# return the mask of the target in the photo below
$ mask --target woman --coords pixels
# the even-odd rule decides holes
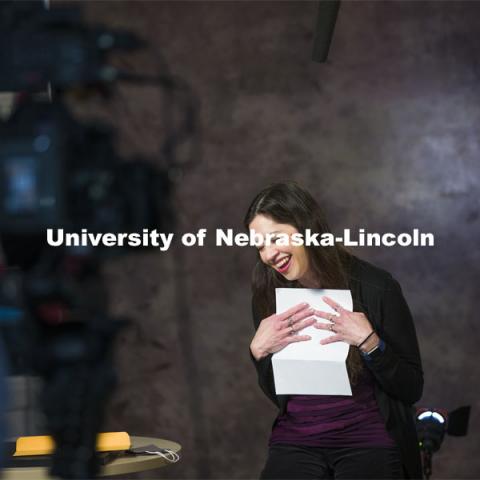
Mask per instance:
[[[387,272],[355,257],[338,244],[331,247],[317,247],[285,245],[274,238],[270,245],[267,241],[258,247],[260,257],[254,269],[252,283],[252,308],[256,332],[250,346],[250,353],[258,373],[259,384],[264,392],[279,408],[279,413],[274,423],[269,444],[269,456],[260,478],[421,478],[421,464],[412,406],[422,395],[423,375],[417,339],[411,315],[398,282]],[[321,344],[342,341],[350,345],[347,366],[352,387],[352,396],[314,395],[275,395],[271,356],[292,342],[311,341],[310,337],[300,333],[308,325],[334,332]],[[259,193],[250,206],[244,221],[246,227],[264,235],[303,233],[308,229],[321,234],[330,231],[318,205],[311,195],[294,183],[272,185]],[[275,314],[275,291],[276,287],[338,289],[351,289],[353,301],[353,312],[349,312],[328,298],[323,298],[338,314],[333,316],[302,303],[284,313]]]

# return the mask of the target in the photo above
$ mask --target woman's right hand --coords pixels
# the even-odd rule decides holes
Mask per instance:
[[[274,314],[262,320],[250,345],[250,349],[254,358],[258,361],[268,355],[279,351],[289,344],[295,342],[307,341],[311,339],[309,335],[296,335],[297,332],[302,330],[307,327],[316,323],[316,318],[312,317],[314,310],[306,303],[301,303],[280,314]]]

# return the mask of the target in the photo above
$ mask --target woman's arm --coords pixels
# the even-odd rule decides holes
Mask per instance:
[[[423,371],[416,333],[411,313],[398,282],[391,276],[381,299],[380,312],[380,325],[375,325],[378,334],[384,343],[384,349],[377,349],[366,357],[366,364],[370,369],[383,390],[390,395],[399,399],[405,403],[412,404],[416,402],[421,398],[423,389]]]
[[[257,371],[258,383],[264,393],[275,405],[279,406],[278,400],[275,391],[273,375],[273,369],[271,360],[272,354],[268,355],[260,360],[256,360],[250,349],[250,357]],[[252,314],[255,331],[257,330],[262,319],[253,299],[252,297]]]

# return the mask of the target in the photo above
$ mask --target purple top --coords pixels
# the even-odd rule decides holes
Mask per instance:
[[[294,395],[290,396],[285,414],[278,417],[273,428],[269,444],[291,444],[334,448],[343,447],[392,447],[396,445],[394,441],[387,431],[375,398],[373,375],[365,368],[361,378],[356,385],[352,385],[352,396],[328,395]]]

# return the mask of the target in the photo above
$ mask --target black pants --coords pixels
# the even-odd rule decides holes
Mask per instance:
[[[284,445],[275,445],[270,447],[267,462],[261,474],[261,479],[386,479],[401,479],[405,478],[398,448],[330,448]]]

